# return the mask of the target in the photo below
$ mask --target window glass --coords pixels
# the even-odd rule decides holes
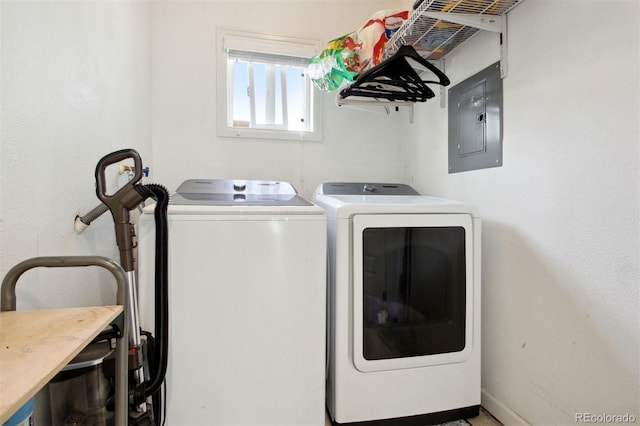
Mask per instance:
[[[233,83],[232,90],[233,108],[232,112],[233,120],[232,127],[249,127],[250,123],[250,97],[247,91],[249,86],[248,63],[241,61],[235,61],[233,64],[233,73],[232,77]]]
[[[318,101],[306,72],[309,59],[317,49],[318,43],[277,40],[264,36],[223,32],[219,37],[225,64],[219,67],[219,71],[224,74],[219,80],[219,91],[228,94],[223,101],[218,103],[219,110],[218,135],[260,138],[300,139],[320,140]]]

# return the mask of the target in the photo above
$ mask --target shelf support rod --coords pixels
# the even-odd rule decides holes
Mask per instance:
[[[502,24],[502,30],[499,35],[500,37],[500,74],[503,79],[507,76],[508,72],[508,63],[507,56],[508,52],[507,37],[507,15],[506,13],[501,16]]]
[[[447,107],[447,103],[446,99],[447,95],[447,90],[445,86],[440,86],[440,107],[444,109],[445,108]],[[445,68],[445,57],[442,57],[439,61],[439,66],[440,70],[444,73],[446,73]]]

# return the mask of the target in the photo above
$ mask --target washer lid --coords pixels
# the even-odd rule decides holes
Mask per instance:
[[[310,202],[299,196],[294,187],[289,182],[273,181],[243,180],[209,179],[191,179],[183,182],[171,198],[170,205],[227,206],[312,206]]]

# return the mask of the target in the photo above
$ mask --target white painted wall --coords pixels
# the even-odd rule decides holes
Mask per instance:
[[[126,147],[136,148],[151,171],[150,179],[166,185],[171,192],[185,179],[196,177],[227,177],[288,180],[308,197],[321,180],[375,179],[396,182],[401,176],[401,144],[395,142],[399,128],[395,119],[352,110],[343,111],[333,107],[334,94],[323,94],[325,140],[312,143],[221,139],[216,137],[215,48],[217,26],[326,40],[354,30],[375,10],[400,7],[401,1],[348,2],[336,1],[286,1],[274,2],[184,1],[166,2],[110,1],[30,2],[1,1],[2,57],[1,140],[0,275],[20,261],[33,256],[97,254],[117,258],[111,217],[104,215],[81,235],[73,233],[73,218],[99,204],[94,191],[94,166],[104,154]],[[86,289],[66,284],[68,271],[39,270],[25,274],[19,285],[19,307],[62,306],[104,303],[112,296],[109,280],[99,270],[73,270],[74,280],[91,283]]]
[[[289,181],[304,195],[310,197],[316,186],[325,180],[369,180],[396,181],[401,178],[401,146],[398,142],[399,123],[394,117],[335,107],[335,93],[323,94],[323,142],[272,141],[222,138],[216,135],[216,108],[221,96],[216,91],[216,31],[218,27],[244,31],[269,33],[320,40],[323,44],[331,39],[355,30],[376,10],[395,9],[403,2],[395,1],[321,1],[207,1],[156,2],[153,8],[153,147],[155,178],[174,191],[181,182],[189,178],[232,178],[282,180]]]
[[[404,180],[425,193],[463,200],[476,207],[484,219],[483,304],[483,386],[492,399],[533,424],[574,424],[574,412],[640,414],[638,405],[639,323],[638,147],[639,133],[639,13],[637,1],[595,1],[527,0],[509,15],[509,77],[504,80],[505,167],[448,175],[446,113],[435,100],[416,108],[416,124],[408,125],[406,112],[390,117],[334,107],[332,95],[324,95],[324,142],[315,143],[217,139],[215,128],[215,28],[219,26],[326,40],[356,29],[375,9],[393,8],[396,2],[335,1],[177,2],[0,2],[1,67],[0,130],[0,276],[22,259],[39,255],[101,254],[116,258],[111,218],[103,216],[80,236],[73,232],[73,217],[96,206],[93,171],[100,156],[122,147],[138,148],[154,179],[174,190],[182,180],[192,177],[236,177],[290,180],[307,196],[324,180]],[[113,296],[101,287],[71,287],[69,276],[46,271],[25,277],[22,308],[105,303]],[[497,37],[482,33],[447,59],[446,71],[455,84],[498,59]],[[99,272],[79,271],[72,281],[109,282]]]
[[[26,258],[53,255],[102,255],[117,258],[111,217],[104,215],[82,234],[76,235],[72,226],[77,213],[84,214],[99,203],[94,190],[94,169],[99,159],[108,152],[127,147],[136,148],[144,158],[151,151],[150,65],[151,27],[150,4],[141,2],[92,2],[4,1],[0,2],[1,18],[1,138],[0,275],[4,277],[9,268]],[[92,305],[115,302],[113,279],[96,268],[83,268],[70,271],[40,269],[28,272],[18,284],[18,309],[52,306]]]
[[[483,219],[483,384],[486,402],[502,404],[532,425],[575,424],[575,413],[620,414],[631,413],[640,419],[640,303],[638,290],[640,249],[639,220],[639,82],[639,5],[637,1],[581,1],[528,0],[509,13],[509,73],[504,82],[504,167],[448,175],[447,170],[447,109],[440,109],[436,101],[416,110],[416,124],[407,129],[406,179],[424,193],[465,201],[476,207]],[[498,60],[498,36],[482,33],[460,48],[445,63],[453,85]],[[507,425],[516,418],[505,417]]]

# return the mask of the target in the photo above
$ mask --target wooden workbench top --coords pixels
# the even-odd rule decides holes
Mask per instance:
[[[0,312],[0,425],[9,419],[16,411],[45,385],[88,344],[122,312],[122,305],[109,306],[37,310],[31,311],[10,311]]]

